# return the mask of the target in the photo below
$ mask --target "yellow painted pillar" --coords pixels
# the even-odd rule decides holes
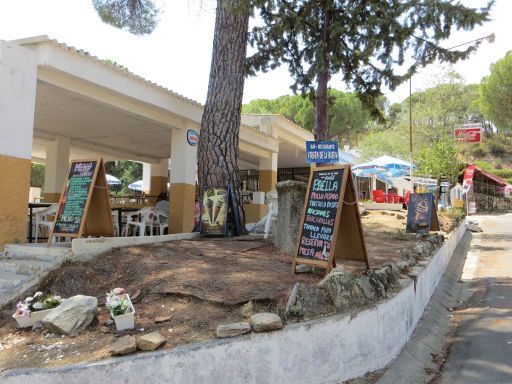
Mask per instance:
[[[272,153],[270,158],[260,159],[259,176],[259,190],[266,193],[274,189],[277,182],[277,167],[278,153]]]
[[[150,175],[151,173],[150,182],[150,187],[149,191],[151,196],[158,196],[162,193],[168,193],[168,185],[167,187],[168,180],[168,176],[169,160],[170,159],[166,158],[155,164],[151,164]],[[154,199],[154,203],[156,203],[156,197]]]
[[[13,43],[0,41],[0,181],[0,252],[6,243],[17,242],[25,242],[27,237],[28,221],[27,215],[30,181],[31,158],[37,75],[37,61],[34,53]]]
[[[169,233],[175,233],[188,232],[192,231],[194,225],[195,209],[194,211],[196,186],[197,164],[197,146],[188,143],[187,138],[187,130],[192,129],[199,133],[199,124],[187,123],[183,129],[172,131],[171,154],[170,177],[169,202]]]
[[[54,203],[58,202],[63,189],[67,174],[69,165],[70,142],[70,138],[57,135],[54,139],[46,144],[46,162],[45,169],[44,198],[44,202]]]

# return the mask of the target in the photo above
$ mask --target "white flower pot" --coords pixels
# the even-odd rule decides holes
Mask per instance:
[[[43,320],[42,319],[53,310],[53,308],[51,309],[44,310],[32,312],[27,316],[17,316],[15,315],[14,317],[18,324],[19,328],[24,328],[31,327],[36,323]]]
[[[135,311],[132,303],[130,299],[128,294],[125,294],[130,306],[131,312],[122,315],[116,316],[115,316],[111,313],[112,318],[113,318],[116,325],[116,327],[118,331],[128,329],[133,329],[135,325],[134,317],[135,313]]]

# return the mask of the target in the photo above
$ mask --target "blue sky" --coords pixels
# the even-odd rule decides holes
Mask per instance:
[[[84,49],[101,58],[114,60],[128,67],[131,71],[199,102],[204,103],[207,90],[214,23],[215,0],[158,0],[164,9],[159,26],[152,35],[143,37],[134,36],[106,25],[100,21],[89,0],[0,0],[0,39],[8,40],[44,34],[78,48]],[[490,34],[496,33],[496,41],[493,45],[485,43],[471,58],[450,68],[433,65],[420,71],[413,79],[413,90],[425,89],[435,83],[445,70],[454,70],[462,74],[467,82],[479,82],[481,78],[489,73],[489,66],[512,49],[512,28],[510,18],[512,14],[512,0],[497,0],[492,15],[492,21],[472,32],[458,32],[446,43],[448,47]],[[289,87],[292,83],[285,67],[283,67],[272,72],[248,79],[245,85],[244,102],[259,98],[272,98],[285,94],[291,94]],[[404,85],[392,93],[386,93],[393,103],[407,97],[408,86]],[[473,6],[482,5],[486,0],[467,0],[463,2]],[[334,78],[330,85],[342,90],[346,87]]]

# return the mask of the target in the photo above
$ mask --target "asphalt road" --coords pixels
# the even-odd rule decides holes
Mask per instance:
[[[470,218],[481,222],[484,232],[474,234],[462,277],[464,288],[456,308],[454,308],[452,321],[454,330],[450,336],[451,344],[439,378],[434,382],[443,384],[498,383],[512,383],[512,213],[507,214],[479,216]]]

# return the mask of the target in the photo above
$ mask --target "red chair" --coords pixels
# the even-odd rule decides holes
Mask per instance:
[[[372,201],[376,203],[385,203],[386,201],[385,197],[384,196],[384,191],[380,190],[373,190],[372,193]]]
[[[407,192],[406,193],[405,197],[404,201],[405,199],[405,204],[407,204],[408,206],[409,199],[411,192],[409,191]]]

